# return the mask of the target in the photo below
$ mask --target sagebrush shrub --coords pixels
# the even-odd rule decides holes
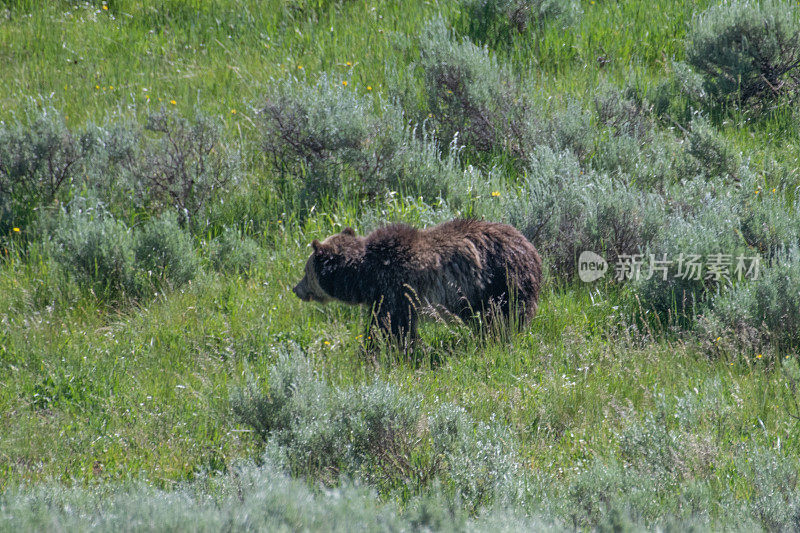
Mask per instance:
[[[30,117],[29,122],[10,125],[0,121],[0,204],[5,205],[6,217],[0,219],[0,230],[13,224],[22,225],[30,219],[36,207],[50,203],[81,177],[85,161],[92,148],[91,137],[84,133],[73,132],[67,127],[61,114],[52,109],[46,109]]]
[[[149,117],[145,129],[154,135],[144,139],[139,154],[132,158],[127,158],[127,146],[121,146],[121,161],[127,163],[137,182],[140,193],[157,209],[172,208],[177,212],[180,223],[185,226],[196,226],[201,223],[197,218],[208,201],[215,195],[236,183],[239,178],[239,167],[238,154],[223,143],[219,122],[197,111],[192,121],[163,108]]]
[[[159,285],[165,283],[175,288],[181,286],[194,278],[199,270],[199,260],[194,248],[191,235],[177,223],[177,215],[171,212],[167,212],[156,218],[149,219],[135,234],[134,243],[135,266],[144,272]]]
[[[569,150],[583,162],[595,149],[596,138],[600,133],[593,123],[591,113],[587,110],[576,100],[569,99],[565,107],[555,110],[541,128],[537,127],[537,118],[530,116],[526,117],[525,137],[523,146],[534,147],[538,145],[545,145],[555,150]]]
[[[442,459],[446,465],[445,488],[450,489],[463,503],[469,512],[476,512],[482,507],[494,501],[513,498],[516,488],[515,484],[520,479],[515,479],[519,471],[519,464],[509,433],[498,426],[474,422],[462,407],[446,404],[440,407],[428,420],[431,441],[434,454]]]
[[[762,346],[767,340],[784,347],[796,347],[800,333],[800,251],[795,247],[775,257],[771,266],[763,265],[757,279],[750,279],[738,284],[730,291],[723,294],[715,300],[712,318],[717,326],[722,326],[723,330],[717,329],[712,333],[733,332],[741,341]]]
[[[776,0],[731,0],[711,7],[695,17],[687,37],[686,57],[688,63],[701,72],[705,78],[706,89],[718,101],[739,101],[745,104],[752,100],[760,101],[796,92],[800,78],[800,26],[794,8],[790,3]]]
[[[210,243],[210,256],[213,267],[219,271],[230,271],[239,274],[247,274],[257,262],[259,255],[259,246],[253,239],[241,234],[234,228],[226,227],[220,235]]]
[[[587,185],[591,184],[589,177],[585,177],[577,159],[569,152],[556,153],[548,148],[540,147],[531,156],[530,168],[525,185],[518,196],[509,201],[507,215],[511,224],[518,228],[539,250],[549,268],[559,274],[569,277],[573,272],[586,216],[586,207],[589,203]]]
[[[722,178],[735,177],[737,173],[739,164],[739,154],[735,152],[706,119],[696,118],[691,124],[691,131],[688,137],[689,141],[689,152],[699,164],[700,171],[706,176],[712,178]]]
[[[735,204],[729,198],[707,196],[696,212],[675,211],[667,218],[642,257],[641,274],[629,287],[631,296],[637,300],[635,307],[641,305],[644,312],[654,311],[660,315],[674,319],[680,317],[691,318],[708,304],[719,289],[731,286],[736,278],[745,276],[751,265],[750,258],[756,255],[747,246],[740,234],[740,221]],[[718,275],[708,269],[709,264],[727,265]],[[655,267],[651,271],[651,258]],[[669,263],[657,263],[663,259]]]
[[[387,162],[393,151],[384,134],[389,125],[384,123],[376,112],[374,100],[342,85],[341,81],[323,74],[314,85],[292,79],[283,81],[269,96],[260,113],[262,132],[262,146],[278,175],[300,181],[300,192],[312,201],[326,196],[337,197],[342,188],[353,178],[367,189]],[[391,113],[387,106],[383,112]]]
[[[649,115],[650,111],[649,106],[631,87],[623,91],[609,85],[604,85],[599,88],[594,100],[595,109],[600,122],[606,126],[611,127],[616,134],[622,134],[639,139],[645,138],[654,127]]]
[[[356,477],[369,481],[382,491],[403,490],[419,490],[436,479],[470,511],[475,511],[505,491],[518,467],[515,454],[508,443],[509,437],[499,429],[485,424],[476,424],[462,409],[445,405],[430,416],[422,411],[417,398],[401,393],[395,386],[381,382],[344,389],[336,389],[325,384],[314,373],[304,355],[296,350],[290,356],[284,353],[270,372],[268,390],[253,380],[231,393],[231,406],[239,421],[253,428],[266,442],[268,456],[288,468],[296,475],[310,476],[330,484],[337,482],[341,476]]]
[[[566,26],[574,22],[578,12],[577,6],[570,0],[462,0],[460,24],[472,40],[493,46],[502,43],[508,43],[515,34],[522,34],[532,29],[542,29],[547,22],[558,21]]]
[[[252,427],[272,445],[271,454],[287,465],[295,475],[313,476],[328,483],[336,482],[340,473],[363,476],[379,485],[390,487],[398,483],[420,481],[410,458],[414,432],[420,416],[416,401],[399,394],[393,387],[379,383],[358,389],[334,390],[317,380],[303,355],[295,352],[291,360],[284,354],[271,372],[268,392],[261,392],[256,382],[233,392],[232,405],[238,419]]]
[[[131,230],[123,223],[115,219],[100,206],[93,206],[86,208],[77,208],[70,211],[64,210],[56,217],[55,231],[52,236],[53,254],[56,260],[66,271],[88,287],[99,297],[116,297],[126,294],[137,294],[140,288],[134,265],[134,239]]]
[[[501,63],[484,47],[478,47],[466,38],[459,40],[440,17],[426,24],[421,33],[419,41],[420,54],[419,67],[421,68],[430,120],[435,127],[437,136],[447,141],[458,136],[458,143],[478,152],[489,152],[501,148],[513,153],[523,150],[519,140],[523,137],[526,106],[517,81],[507,66]]]
[[[769,531],[783,531],[796,530],[800,524],[800,488],[798,484],[798,464],[794,457],[783,456],[773,450],[758,447],[748,456],[747,460],[739,459],[743,463],[740,470],[750,473],[754,488],[751,505],[751,512],[760,522],[762,527]]]
[[[787,198],[785,181],[780,186],[770,186],[765,183],[763,177],[744,166],[739,170],[740,187],[735,197],[739,216],[741,220],[741,232],[745,242],[767,260],[771,260],[775,255],[800,244],[800,217],[798,211]]]
[[[95,140],[94,149],[87,163],[88,188],[107,205],[127,213],[135,212],[147,206],[148,198],[147,183],[140,181],[137,171],[144,167],[143,157],[144,131],[140,125],[132,121],[119,119],[93,129],[92,134]]]
[[[455,143],[451,143],[446,153],[442,148],[440,141],[426,126],[418,128],[409,128],[405,131],[401,142],[396,143],[396,148],[385,168],[383,181],[390,192],[394,190],[419,197],[431,202],[442,198],[451,199],[455,202],[463,201],[463,189],[465,178],[460,159],[460,147]]]
[[[687,63],[680,61],[673,61],[671,65],[672,71],[669,78],[662,81],[649,91],[647,97],[651,104],[655,115],[665,119],[672,126],[679,122],[688,122],[691,108],[687,103],[702,103],[706,101],[708,95],[704,85],[703,77],[694,70]]]
[[[566,280],[575,275],[578,255],[585,250],[601,253],[613,265],[621,255],[641,253],[665,219],[663,203],[656,196],[636,189],[610,177],[583,170],[578,161],[570,152],[556,153],[546,147],[538,147],[531,156],[528,175],[519,196],[508,202],[506,216],[542,253],[544,261],[552,271]]]
[[[410,124],[396,105],[368,95],[362,95],[329,75],[323,75],[312,85],[296,80],[286,80],[270,95],[261,111],[262,147],[278,176],[296,184],[303,201],[312,202],[325,197],[334,198],[360,196],[372,197],[390,191],[395,191],[434,198],[445,191],[453,173],[455,161],[442,156],[439,142],[428,127]]]

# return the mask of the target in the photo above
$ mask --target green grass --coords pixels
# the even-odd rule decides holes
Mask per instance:
[[[384,350],[375,361],[364,351],[365,311],[338,304],[324,306],[299,302],[290,289],[301,276],[310,241],[348,226],[381,219],[420,222],[443,215],[410,199],[382,198],[302,206],[259,159],[255,113],[266,91],[288,75],[309,81],[325,71],[354,91],[386,94],[387,70],[414,62],[418,29],[438,13],[458,24],[458,4],[450,1],[269,1],[264,3],[112,0],[107,3],[5,2],[0,13],[0,119],[22,119],[30,109],[49,105],[63,112],[70,126],[144,117],[163,105],[189,113],[198,108],[223,118],[229,142],[247,141],[248,183],[212,209],[216,223],[241,226],[260,246],[260,260],[247,276],[214,271],[205,259],[202,275],[180,289],[133,301],[103,301],[65,276],[41,249],[33,227],[0,242],[0,486],[6,494],[69,487],[114,491],[140,482],[150,489],[186,489],[186,482],[233,471],[244,461],[259,461],[265,444],[231,414],[229,395],[251,375],[266,377],[284,345],[300,346],[326,384],[343,389],[381,380],[420,400],[423,412],[432,412],[445,401],[462,406],[476,420],[508,427],[526,472],[553,481],[553,498],[567,501],[520,509],[523,515],[552,517],[564,526],[595,527],[597,523],[569,522],[572,488],[597,464],[635,464],[620,442],[658,413],[666,413],[665,428],[679,436],[688,451],[674,486],[665,487],[651,513],[631,518],[642,526],[684,511],[673,503],[678,494],[700,485],[717,505],[705,511],[711,526],[732,526],[727,511],[758,499],[761,488],[740,461],[754,450],[770,450],[797,467],[800,444],[790,376],[780,365],[797,354],[775,348],[762,353],[712,346],[693,334],[665,326],[654,331],[624,306],[624,296],[615,284],[587,286],[547,277],[538,316],[522,335],[491,336],[457,324],[425,324],[420,348],[411,358]],[[588,108],[601,81],[652,89],[669,76],[672,61],[683,59],[683,38],[692,16],[711,2],[596,1],[579,3],[582,13],[573,27],[549,26],[494,47],[499,59],[510,63],[534,95],[563,104],[572,97]],[[744,111],[718,112],[717,127],[769,186],[781,184],[790,199],[797,181],[796,117],[781,109],[757,120]],[[372,504],[403,516],[410,495],[384,495]],[[510,192],[520,176],[502,166],[502,177]],[[206,254],[211,233],[194,236],[200,254]],[[311,490],[308,506],[329,495]],[[691,422],[681,421],[687,405],[695,405]],[[14,506],[0,498],[0,516]]]

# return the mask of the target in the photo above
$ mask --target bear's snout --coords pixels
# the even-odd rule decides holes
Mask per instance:
[[[307,285],[305,277],[299,282],[298,282],[292,290],[296,296],[300,299],[304,301],[310,301],[310,292]]]

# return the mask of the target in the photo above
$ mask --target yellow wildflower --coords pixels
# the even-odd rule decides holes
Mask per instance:
[[[762,354],[758,354],[756,357],[757,359],[761,359],[763,356]]]
[[[491,193],[492,197],[498,197],[502,194],[498,191],[494,191]]]
[[[103,10],[108,10],[108,6],[104,4],[102,7]]]
[[[346,64],[348,67],[352,66],[352,63],[349,61],[347,61]]]
[[[235,114],[237,113],[236,109],[231,109],[230,112],[231,114]]]
[[[347,86],[348,84],[347,80],[343,80],[342,82],[343,86]]]
[[[367,88],[368,91],[371,91],[372,89],[372,87],[368,85]]]
[[[170,104],[175,105],[176,105],[176,102],[173,98],[171,101],[170,99]]]
[[[299,70],[303,70],[303,66],[301,65],[297,65],[297,69]]]
[[[21,231],[20,228],[16,227],[14,227],[13,230],[13,232],[19,233]]]

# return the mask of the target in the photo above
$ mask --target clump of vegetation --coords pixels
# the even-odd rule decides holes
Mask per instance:
[[[0,212],[0,233],[5,234],[12,225],[24,226],[31,221],[35,209],[65,195],[82,177],[84,164],[92,149],[90,136],[75,133],[67,127],[62,115],[53,109],[45,109],[32,115],[28,123],[17,123],[10,126],[0,121],[0,202],[4,207]]]
[[[296,351],[290,355],[284,353],[270,372],[269,389],[264,392],[256,380],[232,392],[231,407],[239,420],[254,429],[267,443],[268,455],[291,470],[296,475],[310,476],[330,484],[337,482],[341,476],[355,476],[367,480],[384,492],[403,490],[417,491],[436,480],[461,501],[472,513],[490,503],[510,480],[517,465],[514,454],[499,429],[472,421],[461,408],[445,405],[429,416],[420,409],[418,399],[401,393],[389,384],[379,382],[369,385],[344,389],[333,389],[316,377],[304,355]]]
[[[688,137],[689,143],[689,152],[695,159],[704,175],[708,177],[723,179],[737,176],[739,164],[739,154],[735,153],[714,128],[704,118],[697,118],[691,124],[691,131]]]
[[[595,108],[599,121],[606,126],[612,128],[615,133],[629,136],[639,140],[644,139],[652,130],[654,126],[649,115],[649,107],[637,92],[631,88],[622,91],[607,85],[600,88],[594,99]]]
[[[127,294],[136,295],[142,287],[135,268],[134,241],[133,232],[123,223],[112,216],[100,205],[93,206],[88,203],[68,210],[64,209],[57,215],[54,222],[55,230],[52,237],[53,255],[62,268],[88,287],[99,298],[117,298]]]
[[[709,331],[713,335],[722,335],[726,332],[733,332],[737,340],[750,347],[764,347],[769,343],[789,349],[796,347],[800,332],[800,252],[795,246],[774,258],[772,265],[760,265],[758,271],[753,273],[752,279],[748,279],[723,294],[715,300]]]
[[[478,47],[466,38],[459,41],[442,18],[437,18],[426,25],[420,36],[420,67],[424,85],[424,90],[429,116],[438,137],[449,140],[457,136],[458,143],[478,152],[490,152],[505,149],[518,155],[524,147],[526,106],[516,79],[506,65],[502,64],[485,48]]]
[[[311,201],[324,197],[336,197],[352,175],[367,188],[387,160],[382,148],[392,150],[391,146],[382,146],[381,139],[384,128],[381,120],[376,114],[372,98],[362,96],[331,77],[323,75],[313,86],[297,80],[285,80],[268,99],[261,111],[262,147],[279,176],[299,180],[301,193]]]
[[[718,101],[748,104],[752,102],[759,103],[795,93],[800,82],[800,26],[793,8],[789,3],[772,0],[758,2],[751,0],[732,0],[711,7],[694,18],[692,26],[687,36],[686,61],[703,74],[707,91]]]
[[[693,213],[675,212],[667,219],[650,244],[639,268],[641,273],[631,286],[630,295],[638,301],[633,305],[646,313],[654,311],[667,323],[673,323],[678,320],[691,319],[708,305],[715,294],[722,288],[732,286],[734,280],[748,276],[755,256],[756,263],[760,258],[747,247],[739,232],[740,220],[730,199],[706,197],[702,208]]]
[[[262,147],[276,173],[296,187],[306,205],[323,198],[337,199],[341,197],[363,196],[372,197],[390,191],[435,197],[445,191],[453,163],[442,157],[438,141],[427,127],[410,125],[399,108],[378,98],[362,95],[329,75],[323,75],[312,85],[296,80],[287,80],[269,97],[261,112]]]
[[[254,240],[247,236],[242,234],[234,228],[226,227],[210,244],[210,256],[213,267],[219,271],[227,271],[239,274],[248,274],[258,261],[259,253],[259,246]]]
[[[134,158],[124,159],[137,182],[137,190],[157,210],[174,209],[182,226],[194,228],[202,224],[198,217],[209,200],[239,180],[239,166],[238,155],[222,142],[220,124],[202,113],[197,113],[192,121],[163,109],[149,116],[145,129],[156,136],[145,138],[139,154]]]
[[[47,215],[41,223],[42,230],[53,232],[50,244],[51,255],[67,274],[88,287],[98,298],[116,300],[125,297],[136,298],[166,286],[177,288],[195,277],[199,269],[199,262],[191,237],[177,222],[177,216],[171,212],[149,220],[140,227],[130,228],[106,210],[103,204],[91,199],[78,198],[53,216]]]
[[[657,197],[629,187],[610,177],[583,170],[578,161],[570,152],[557,153],[545,147],[538,147],[532,155],[527,178],[520,195],[507,203],[507,218],[516,226],[536,245],[549,268],[562,279],[570,279],[576,272],[578,255],[585,250],[603,254],[612,266],[622,256],[640,253],[656,234],[665,217],[663,202]]]
[[[170,211],[156,218],[148,220],[136,233],[134,241],[134,251],[136,267],[144,272],[158,285],[166,284],[174,288],[180,287],[194,278],[199,270],[199,259],[195,251],[192,238],[177,222],[177,215]]]
[[[746,461],[748,465],[741,468],[749,472],[754,488],[752,506],[753,514],[758,517],[761,524],[766,530],[774,531],[787,530],[797,527],[800,516],[800,490],[798,490],[797,465],[796,461],[792,458],[782,456],[769,449],[759,449]]]
[[[144,132],[140,124],[131,120],[115,118],[110,120],[105,124],[91,129],[95,144],[90,163],[87,167],[87,187],[111,209],[125,217],[134,216],[147,208],[149,196],[146,182],[140,181],[143,154]]]
[[[460,22],[465,28],[465,32],[472,40],[494,46],[504,43],[508,44],[515,34],[524,34],[531,30],[540,30],[549,22],[557,21],[566,26],[574,23],[578,13],[578,6],[572,0],[462,0]]]

